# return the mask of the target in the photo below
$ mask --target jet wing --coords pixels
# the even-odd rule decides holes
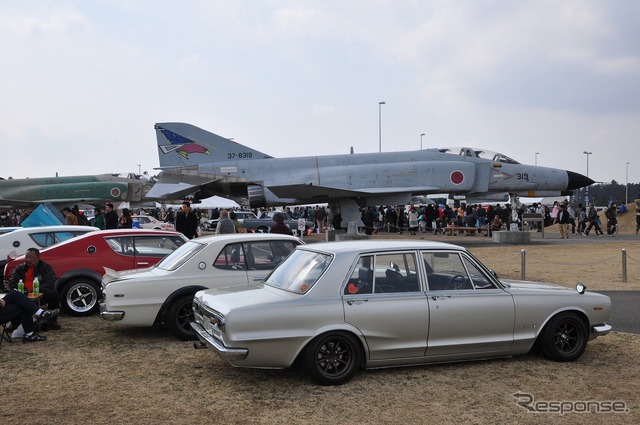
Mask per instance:
[[[199,185],[194,185],[186,183],[155,183],[145,196],[145,199],[177,199],[185,197],[195,192],[199,189]]]

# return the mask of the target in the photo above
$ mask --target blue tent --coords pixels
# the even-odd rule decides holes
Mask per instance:
[[[51,204],[41,204],[22,222],[19,224],[23,227],[32,227],[54,225],[61,225],[65,224],[65,220],[57,209]]]

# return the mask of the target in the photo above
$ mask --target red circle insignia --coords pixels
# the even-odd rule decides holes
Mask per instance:
[[[464,180],[464,175],[461,171],[457,170],[453,172],[452,172],[450,176],[450,179],[453,184],[457,185],[461,184]]]
[[[115,187],[113,188],[112,188],[110,192],[112,197],[117,198],[121,195],[121,192],[119,188]]]

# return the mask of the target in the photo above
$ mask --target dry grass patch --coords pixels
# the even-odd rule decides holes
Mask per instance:
[[[22,403],[10,403],[0,412],[0,424],[48,424],[52,422],[73,424],[154,423],[196,424],[203,420],[225,423],[423,423],[428,418],[435,423],[529,423],[551,420],[561,423],[599,423],[606,418],[619,423],[637,423],[640,418],[640,336],[616,332],[591,342],[582,358],[575,363],[554,363],[534,353],[522,357],[443,365],[364,371],[346,386],[319,387],[299,369],[281,371],[234,369],[208,350],[194,350],[191,343],[176,341],[162,329],[120,328],[97,317],[77,318],[62,316],[62,331],[48,332],[48,342],[29,344],[4,344],[0,351],[1,374],[8,394],[23,393]],[[566,415],[529,413],[517,405],[513,393],[528,392],[538,401],[569,400],[622,400],[631,411],[626,414],[570,414]]]

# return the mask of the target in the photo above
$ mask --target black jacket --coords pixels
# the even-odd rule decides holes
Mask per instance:
[[[199,222],[197,216],[193,211],[189,211],[188,215],[185,215],[183,211],[179,211],[176,217],[175,227],[177,232],[182,232],[188,239],[192,239],[197,237],[197,233]]]
[[[40,260],[35,267],[34,274],[34,278],[37,277],[40,283],[40,291],[49,290],[55,290],[55,283],[57,279],[56,275],[52,267],[47,263]],[[10,288],[17,289],[19,280],[22,279],[24,282],[27,269],[26,263],[22,263],[15,269],[9,281]]]

